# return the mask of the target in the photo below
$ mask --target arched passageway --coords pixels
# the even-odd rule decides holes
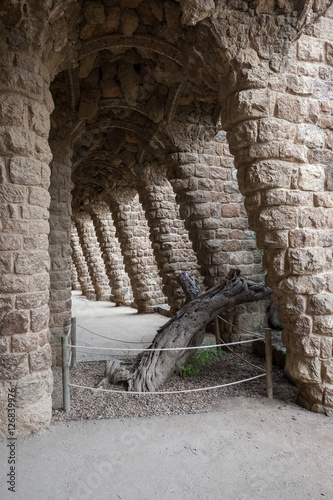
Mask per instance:
[[[165,300],[176,311],[183,299],[174,277],[186,267],[208,286],[236,265],[249,277],[263,279],[260,249],[264,249],[264,266],[284,328],[283,339],[289,349],[288,368],[298,381],[300,402],[313,411],[331,414],[333,405],[332,316],[332,94],[332,9],[326,1],[316,4],[305,2],[240,4],[191,1],[128,0],[64,2],[34,4],[8,0],[1,19],[0,188],[1,212],[0,267],[0,335],[1,357],[0,378],[4,396],[13,383],[16,387],[18,432],[25,433],[41,429],[50,422],[52,381],[51,360],[58,363],[60,338],[70,327],[71,254],[82,288],[98,297],[110,294],[120,303],[134,303],[144,313]],[[84,269],[83,256],[89,249],[84,240],[83,220],[89,223],[100,262],[91,254]]]

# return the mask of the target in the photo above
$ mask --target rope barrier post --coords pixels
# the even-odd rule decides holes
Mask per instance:
[[[61,338],[62,352],[62,371],[63,393],[63,408],[66,412],[70,410],[70,403],[69,380],[69,367],[68,344],[68,336],[64,334]]]
[[[272,367],[272,350],[271,329],[266,327],[265,332],[265,355],[266,377],[266,394],[268,398],[273,398],[273,390]]]
[[[221,339],[220,335],[219,322],[218,316],[215,316],[214,321],[214,332],[216,340],[216,344],[221,344]],[[222,346],[220,346],[217,348],[220,352],[222,350]]]
[[[77,358],[76,339],[76,317],[72,317],[71,320],[71,336],[72,352],[71,363],[71,367],[76,367],[77,362]]]

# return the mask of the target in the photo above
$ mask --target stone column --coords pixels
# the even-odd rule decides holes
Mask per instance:
[[[126,271],[131,281],[135,304],[139,313],[150,313],[154,311],[154,306],[165,302],[165,298],[161,290],[161,281],[155,261],[149,238],[149,230],[142,207],[139,202],[138,197],[133,190],[118,189],[120,190],[112,192],[111,211],[122,251]]]
[[[77,229],[72,221],[71,228],[71,240],[72,256],[73,262],[76,268],[77,272],[78,279],[81,287],[82,293],[89,300],[96,300],[96,292],[89,273],[88,266],[81,247]]]
[[[49,190],[51,196],[50,213],[50,222],[49,251],[51,260],[50,283],[50,322],[51,340],[53,364],[61,365],[62,361],[61,344],[61,336],[69,333],[71,321],[71,252],[70,239],[71,217],[71,191],[72,187],[71,174],[71,149],[63,143],[52,142],[51,147],[53,155],[53,159],[51,165],[51,182]]]
[[[90,276],[96,292],[96,300],[110,300],[111,292],[103,260],[101,256],[101,250],[98,243],[93,223],[91,217],[85,211],[80,211],[74,215],[74,222],[76,226],[82,250],[87,263]]]
[[[232,79],[233,84],[224,102],[222,120],[227,131],[231,151],[235,156],[240,189],[245,196],[250,226],[257,234],[258,248],[264,248],[264,266],[267,270],[267,284],[275,290],[274,301],[279,310],[280,319],[284,327],[283,340],[288,349],[287,364],[290,372],[298,381],[299,402],[311,410],[333,415],[332,307],[333,303],[332,252],[333,203],[331,193],[324,191],[331,189],[331,170],[322,162],[325,156],[317,149],[323,146],[323,134],[319,126],[319,105],[315,95],[310,98],[305,96],[312,88],[308,79],[293,75],[274,76],[261,68],[261,72],[246,70],[251,79],[234,75]]]
[[[50,180],[50,167],[51,154],[48,144],[49,118],[53,105],[48,89],[49,85],[48,71],[41,65],[38,55],[23,53],[15,54],[3,43],[1,54],[0,147],[0,335],[0,437],[8,436],[8,420],[7,407],[9,390],[15,391],[15,435],[36,432],[50,424],[52,405],[51,399],[52,385],[50,336],[48,327],[49,317],[49,282],[50,261],[48,252],[49,216],[50,197],[48,191]]]
[[[81,290],[81,289],[76,268],[76,267],[72,259],[71,260],[71,276],[72,286],[72,290]]]
[[[256,248],[253,232],[248,230],[248,222],[243,202],[243,198],[239,191],[236,179],[233,159],[226,143],[226,134],[222,131],[217,132],[212,127],[205,140],[195,142],[195,138],[200,137],[200,130],[199,125],[197,132],[192,126],[187,135],[192,138],[192,143],[187,146],[188,151],[169,154],[167,158],[168,166],[168,177],[175,192],[177,202],[180,206],[180,213],[187,229],[200,265],[205,284],[210,287],[217,283],[233,266],[239,268],[246,277],[260,281],[263,277],[260,252]]]
[[[130,306],[133,300],[133,296],[129,278],[125,270],[120,245],[116,237],[116,232],[109,205],[101,203],[91,204],[86,208],[90,214],[95,228],[96,234],[101,250],[112,294],[110,299],[118,306]]]
[[[178,274],[187,271],[191,277],[200,281],[200,275],[198,271],[198,263],[182,219],[180,217],[173,190],[165,176],[165,172],[159,172],[158,167],[150,166],[140,172],[140,178],[137,182],[140,200],[144,209],[150,230],[150,237],[157,264],[159,268],[163,283],[163,291],[168,300],[173,315],[184,304],[184,294],[176,279]]]

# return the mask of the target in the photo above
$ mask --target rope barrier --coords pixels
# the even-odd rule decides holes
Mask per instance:
[[[255,365],[244,358],[234,351],[228,346],[225,343],[221,338],[221,340],[222,344],[220,345],[225,345],[231,353],[240,359],[244,362],[257,369],[263,372],[265,372],[266,371],[262,368],[256,365]]]
[[[141,342],[137,342],[127,341],[121,340],[108,337],[105,336],[92,331],[80,325],[76,325],[78,326],[84,330],[85,330],[94,335],[105,339],[121,343],[132,344],[138,344]],[[142,341],[142,343],[150,343],[147,341]]]
[[[138,352],[149,351],[147,352],[156,351],[174,351],[190,350],[205,349],[210,348],[221,347],[221,344],[207,345],[187,347],[165,348],[153,348],[149,349],[131,348],[128,349],[124,348],[107,348],[103,347],[85,346],[76,345],[76,346],[69,344],[69,347],[75,347],[78,349],[95,349],[100,350],[123,351],[127,351],[125,352],[134,351]],[[253,339],[242,341],[230,343],[222,344],[226,346],[242,344],[258,341],[263,339],[258,338],[257,339]]]
[[[110,390],[112,389],[95,388],[87,386],[83,386],[69,383],[69,386],[78,388],[89,389],[95,392],[101,391],[105,392],[121,394],[134,395],[153,395],[174,394],[185,393],[196,392],[221,388],[246,382],[266,376],[265,372],[264,374],[259,375],[239,381],[229,383],[220,385],[202,388],[191,389],[176,391],[164,391],[144,392],[126,391]]]
[[[259,334],[256,332],[252,332],[246,329],[242,328],[241,327],[240,332],[244,332],[249,333],[256,336],[256,337],[260,337],[262,340],[264,337],[264,336]],[[224,322],[230,325],[234,328],[235,328],[235,325],[232,323],[228,321],[221,317],[221,316],[218,315],[216,316]]]

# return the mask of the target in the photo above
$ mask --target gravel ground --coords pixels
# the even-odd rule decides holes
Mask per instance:
[[[109,419],[128,417],[140,417],[162,415],[187,414],[213,411],[216,406],[221,404],[226,397],[241,397],[253,398],[266,396],[265,377],[241,384],[213,390],[190,393],[158,395],[147,395],[115,394],[103,392],[93,392],[87,389],[71,388],[71,410],[66,413],[62,410],[62,394],[61,367],[54,367],[54,402],[53,423],[63,421],[76,420]],[[202,368],[199,374],[190,376],[185,378],[176,373],[158,389],[162,391],[173,391],[218,385],[252,377],[258,375],[259,371],[232,354],[228,353],[208,367]],[[105,361],[79,362],[76,368],[70,368],[70,383],[94,387],[104,378]],[[274,366],[273,371],[273,378],[274,398],[290,403],[294,403],[296,399],[296,388],[286,380],[281,369]],[[264,360],[253,354],[243,353],[243,358],[264,369]],[[107,385],[107,389],[124,390],[121,386]]]

